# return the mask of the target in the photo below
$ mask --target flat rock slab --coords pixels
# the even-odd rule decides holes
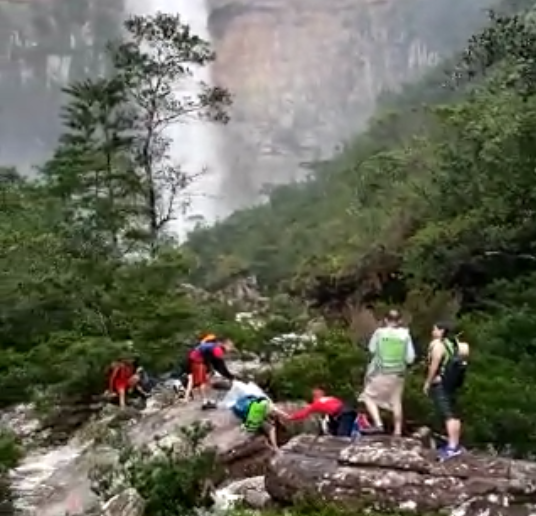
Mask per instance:
[[[303,435],[293,438],[270,462],[266,476],[266,489],[273,499],[281,503],[290,504],[302,499],[337,502],[355,509],[356,505],[379,510],[407,510],[420,513],[433,512],[447,512],[457,516],[495,515],[527,516],[536,514],[536,463],[468,453],[439,464],[434,452],[424,447],[419,439],[382,436],[367,436],[352,444],[349,439]]]

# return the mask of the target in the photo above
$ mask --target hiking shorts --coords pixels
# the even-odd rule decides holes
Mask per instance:
[[[446,390],[442,383],[436,383],[431,385],[429,392],[429,395],[433,403],[438,416],[444,421],[451,419],[458,419],[458,414],[456,408],[455,394]]]
[[[350,437],[352,433],[353,427],[357,417],[357,411],[352,409],[344,409],[338,416],[334,417],[330,417],[328,421],[328,431],[330,435],[335,436],[339,436]]]
[[[206,366],[203,361],[191,361],[189,365],[189,369],[192,376],[193,383],[193,387],[197,388],[208,383],[208,371]]]

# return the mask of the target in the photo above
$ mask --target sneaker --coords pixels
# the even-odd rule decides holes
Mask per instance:
[[[203,403],[201,409],[204,410],[213,410],[217,408],[217,403],[211,400],[208,400]]]
[[[382,426],[369,426],[371,427],[361,429],[361,434],[364,435],[377,435],[385,433],[384,427]]]
[[[455,448],[453,448],[446,446],[447,447],[440,448],[438,451],[438,458],[440,462],[442,462],[450,459],[460,455],[462,454],[462,450],[459,446]]]

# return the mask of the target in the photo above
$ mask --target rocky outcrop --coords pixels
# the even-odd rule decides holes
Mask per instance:
[[[446,512],[458,516],[483,515],[497,515],[528,516],[536,511],[536,463],[467,453],[444,463],[438,463],[434,452],[424,447],[420,440],[408,438],[366,437],[353,444],[347,440],[325,437],[319,438],[303,435],[292,439],[271,462],[266,475],[266,489],[274,500],[288,504],[304,498],[336,502],[355,509],[356,505],[381,510],[407,510],[422,514],[440,512]]]
[[[254,509],[265,509],[274,503],[265,488],[265,480],[264,476],[257,476],[231,482],[226,486],[217,490],[214,494],[214,500],[216,509],[226,511],[239,504]]]
[[[230,90],[234,98],[230,122],[224,134],[228,179],[223,181],[221,193],[233,209],[253,199],[263,185],[302,179],[307,170],[303,163],[326,158],[341,144],[362,128],[373,111],[377,94],[415,77],[424,68],[437,62],[441,53],[448,54],[462,45],[482,16],[481,9],[491,4],[490,0],[476,0],[472,2],[433,0],[263,0],[207,0],[209,11],[209,27],[217,58],[212,70],[214,80]]]
[[[242,431],[230,411],[223,409],[204,412],[198,400],[183,406],[178,402],[163,407],[156,398],[151,400],[145,410],[121,412],[117,410],[85,426],[67,444],[47,449],[37,449],[29,453],[18,468],[11,473],[13,491],[18,495],[17,507],[22,514],[34,514],[34,510],[41,516],[56,516],[75,509],[80,513],[94,509],[100,501],[92,490],[90,476],[117,464],[117,446],[113,438],[114,430],[120,428],[125,432],[129,442],[138,448],[147,447],[156,453],[159,447],[171,447],[178,449],[184,444],[184,438],[179,429],[197,423],[210,423],[212,430],[204,441],[204,446],[215,449],[224,473],[224,478],[214,479],[216,483],[226,480],[249,477],[263,474],[273,454],[263,438],[252,439],[250,435]],[[282,441],[288,440],[290,435],[281,432]],[[296,406],[282,405],[282,410],[290,410]],[[294,428],[294,433],[304,428]]]

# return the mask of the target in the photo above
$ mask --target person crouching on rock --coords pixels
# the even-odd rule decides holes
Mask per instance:
[[[371,359],[366,372],[364,390],[357,399],[365,404],[374,425],[373,432],[382,434],[384,429],[379,409],[392,410],[394,426],[394,435],[399,437],[402,433],[403,419],[403,397],[406,369],[415,361],[415,350],[409,330],[402,326],[402,319],[400,313],[396,310],[390,310],[385,318],[385,325],[377,329],[370,339],[368,348],[371,355]]]
[[[448,441],[445,447],[439,449],[439,460],[446,460],[459,455],[462,451],[460,445],[461,423],[456,406],[456,394],[463,384],[465,379],[465,372],[469,355],[469,345],[464,342],[459,342],[450,325],[443,323],[437,323],[432,329],[432,339],[428,351],[428,372],[422,391],[431,398],[437,413],[444,423]]]
[[[276,419],[283,420],[289,417],[288,415],[276,408],[271,401],[261,396],[247,395],[239,398],[231,407],[231,412],[241,421],[243,430],[253,435],[263,434],[268,440],[270,447],[276,450],[278,449]]]
[[[123,409],[126,405],[126,399],[127,393],[136,390],[145,397],[149,396],[140,384],[139,365],[136,360],[122,360],[113,363],[111,366],[108,381],[108,393],[113,397],[117,396],[119,405]]]
[[[236,378],[228,369],[224,358],[226,353],[233,350],[234,346],[231,340],[227,338],[219,338],[214,335],[210,334],[203,338],[195,348],[188,353],[187,362],[187,366],[188,380],[184,400],[188,401],[192,395],[193,389],[198,389],[203,402],[202,407],[204,409],[216,408],[216,403],[212,400],[207,399],[210,387],[209,376],[209,371],[213,370],[217,372],[225,378],[231,381]]]
[[[358,414],[357,410],[346,405],[341,399],[331,396],[327,396],[322,389],[317,388],[313,390],[313,401],[303,408],[287,416],[289,421],[302,421],[313,415],[318,415],[327,417],[327,433],[334,436],[339,436],[350,437],[354,430],[357,421],[362,428],[370,426],[364,415]]]

